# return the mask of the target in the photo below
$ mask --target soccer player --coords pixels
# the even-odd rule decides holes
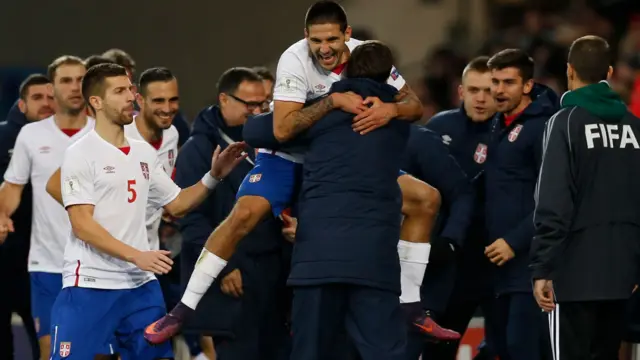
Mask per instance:
[[[58,112],[44,120],[25,125],[18,136],[9,167],[5,173],[0,198],[0,220],[10,222],[10,217],[20,204],[21,195],[26,184],[31,182],[33,190],[33,213],[29,262],[29,269],[31,281],[31,293],[32,311],[38,334],[42,360],[50,357],[50,324],[51,308],[62,286],[62,260],[64,248],[70,231],[69,221],[64,210],[46,194],[46,184],[49,178],[61,164],[64,152],[68,147],[91,130],[94,125],[93,119],[87,117],[84,111],[85,107],[81,92],[81,82],[86,70],[81,59],[71,56],[63,56],[53,61],[48,70],[50,78],[53,82],[54,94]]]
[[[95,128],[66,150],[62,167],[62,196],[71,224],[72,231],[64,252],[63,287],[52,309],[52,359],[91,359],[96,354],[109,352],[105,347],[115,334],[122,358],[148,359],[169,358],[173,356],[170,344],[154,347],[149,346],[141,336],[144,325],[163,314],[165,310],[160,288],[153,274],[164,274],[171,270],[172,261],[167,251],[150,250],[145,227],[145,215],[148,202],[165,209],[173,216],[181,216],[199,204],[226,174],[242,159],[243,143],[235,143],[222,152],[216,151],[213,156],[211,169],[198,184],[183,190],[176,186],[163,169],[156,152],[148,143],[125,137],[124,126],[133,122],[133,100],[132,85],[124,68],[114,64],[102,64],[93,67],[87,72],[82,83],[82,93],[96,114]]]
[[[537,307],[532,291],[529,263],[529,253],[534,231],[533,224],[534,194],[542,156],[542,140],[545,123],[557,110],[558,98],[552,90],[533,81],[534,62],[526,53],[517,49],[506,49],[492,56],[488,63],[492,78],[491,92],[496,102],[498,113],[492,122],[492,130],[485,167],[485,205],[487,229],[490,243],[485,249],[485,255],[494,265],[495,278],[494,289],[495,293],[493,318],[486,331],[500,359],[539,360],[546,352],[547,329],[543,315]]]
[[[367,103],[359,96],[352,93],[333,93],[313,105],[303,109],[303,104],[327,94],[332,83],[339,81],[350,51],[362,42],[350,38],[351,29],[347,24],[346,14],[341,6],[331,1],[321,1],[311,6],[306,15],[305,39],[299,41],[286,50],[279,60],[274,95],[274,136],[281,141],[286,141],[308,128],[331,110],[340,109],[355,114],[354,130],[363,134],[385,124],[394,116],[410,121],[420,119],[423,106],[394,67],[387,81],[399,90],[396,102],[385,104],[373,98],[367,99]],[[147,331],[150,341],[165,341],[173,331],[165,330],[171,328],[195,308],[206,290],[218,275],[204,269],[215,267],[214,263],[226,264],[236,245],[255,225],[271,212],[277,217],[291,205],[299,178],[303,157],[299,154],[260,148],[257,165],[246,178],[238,194],[238,201],[229,217],[210,236],[203,253],[211,259],[209,266],[204,262],[197,266],[181,302],[171,315],[151,326]],[[421,311],[419,289],[428,260],[430,246],[428,240],[437,208],[437,191],[426,184],[408,175],[402,175],[398,180],[403,191],[403,212],[405,218],[398,251],[405,255],[401,261],[403,269],[403,294],[401,299],[415,318],[415,326],[431,336],[439,337],[442,329]]]
[[[293,343],[291,359],[326,359],[341,358],[343,348],[339,346],[342,331],[345,327],[362,360],[405,358],[407,331],[406,320],[399,301],[401,267],[396,253],[401,224],[401,195],[397,180],[402,155],[410,133],[410,124],[405,121],[395,120],[364,137],[351,129],[352,114],[337,110],[329,113],[302,136],[308,142],[299,204],[298,225],[288,285],[293,286],[292,325]],[[332,85],[331,93],[351,91],[364,97],[375,97],[380,101],[392,101],[399,90],[385,84],[393,64],[393,57],[389,48],[379,42],[371,41],[354,48],[345,71],[345,79]]]
[[[157,151],[157,155],[163,169],[169,176],[173,175],[178,149],[179,135],[177,129],[171,124],[179,108],[178,81],[168,68],[159,67],[145,70],[140,76],[138,90],[135,98],[140,109],[140,113],[136,116],[131,124],[125,126],[125,136],[129,138],[148,142]],[[155,208],[149,204],[146,217],[147,227],[147,233],[152,251],[160,248],[158,232],[162,216],[162,209]]]
[[[23,189],[20,204],[13,214],[13,232],[7,235],[9,228],[5,225],[0,225],[0,281],[3,285],[3,291],[12,295],[0,298],[0,358],[9,360],[14,358],[14,340],[11,322],[12,313],[17,313],[21,318],[28,336],[34,356],[39,356],[39,350],[38,341],[32,316],[30,296],[30,282],[28,268],[28,255],[30,248],[30,240],[32,213],[32,188],[30,184]],[[50,80],[43,74],[31,74],[21,84],[19,90],[19,99],[11,108],[4,122],[0,122],[0,174],[4,174],[9,165],[14,146],[18,135],[22,127],[28,123],[38,121],[53,115],[54,103],[53,90]]]

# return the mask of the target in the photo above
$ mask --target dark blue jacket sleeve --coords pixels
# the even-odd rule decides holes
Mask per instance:
[[[517,227],[506,235],[504,239],[509,245],[517,256],[523,253],[527,256],[530,250],[532,241],[535,234],[534,221],[534,212],[532,211]],[[542,151],[544,129],[545,123],[544,122],[536,125],[540,126],[539,137],[534,141],[532,151],[532,157],[536,167],[536,174],[538,174],[541,166],[543,149]]]
[[[243,138],[246,143],[255,149],[264,148],[274,150],[281,150],[302,147],[306,146],[308,139],[307,132],[303,132],[290,141],[283,143],[278,142],[273,133],[273,118],[272,113],[267,113],[262,115],[252,116],[248,118],[243,128]]]
[[[178,112],[175,116],[172,123],[176,128],[179,134],[178,147],[182,147],[189,137],[190,129],[188,123],[182,113]]]
[[[247,120],[243,128],[243,139],[247,144],[255,149],[262,148],[277,150],[283,146],[278,142],[273,133],[273,116],[250,116]]]
[[[474,206],[474,190],[469,180],[454,158],[449,153],[448,148],[438,139],[434,138],[421,142],[422,147],[419,154],[414,155],[427,183],[435,187],[440,193],[444,204],[449,211],[440,236],[452,240],[458,248],[463,246],[467,231],[472,221]]]
[[[213,151],[213,144],[207,140],[204,136],[194,136],[187,141],[180,151],[176,163],[176,172],[175,181],[178,186],[184,189],[193,185],[200,181],[205,173],[210,170],[211,158]],[[212,216],[211,212],[214,208],[211,203],[213,199],[210,195],[202,204],[182,218],[178,220],[181,233],[185,242],[198,243],[202,243],[210,235],[213,230],[211,223]]]

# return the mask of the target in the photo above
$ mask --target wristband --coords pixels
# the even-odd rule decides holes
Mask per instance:
[[[203,177],[201,180],[202,184],[210,190],[213,190],[221,180],[215,178],[209,173],[211,172],[207,172]]]

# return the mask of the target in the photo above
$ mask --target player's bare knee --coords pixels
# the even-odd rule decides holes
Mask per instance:
[[[428,216],[436,214],[439,211],[441,203],[441,196],[438,190],[428,184],[416,182],[412,186],[411,191],[410,191],[403,195],[403,204],[402,211],[405,216]]]
[[[266,207],[263,203],[264,199],[252,197],[248,198],[242,197],[242,201],[238,201],[234,207],[230,215],[229,220],[234,233],[243,236],[247,235],[264,216],[267,215],[270,210],[267,203]]]

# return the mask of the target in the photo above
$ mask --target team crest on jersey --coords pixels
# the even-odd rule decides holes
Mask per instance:
[[[60,356],[64,358],[69,356],[71,351],[71,342],[61,342],[59,352]]]
[[[145,162],[140,162],[141,169],[144,177],[147,180],[149,180],[149,168],[147,163]]]
[[[479,143],[476,148],[474,155],[474,161],[479,164],[481,164],[485,162],[487,157],[487,145],[482,143]]]
[[[254,174],[249,177],[249,182],[251,183],[255,183],[260,181],[261,179],[261,174]]]
[[[523,125],[519,124],[512,129],[508,136],[508,140],[511,142],[515,142],[517,139],[523,127]]]
[[[175,157],[174,150],[172,149],[170,149],[168,153],[168,158],[170,166],[174,166]]]

